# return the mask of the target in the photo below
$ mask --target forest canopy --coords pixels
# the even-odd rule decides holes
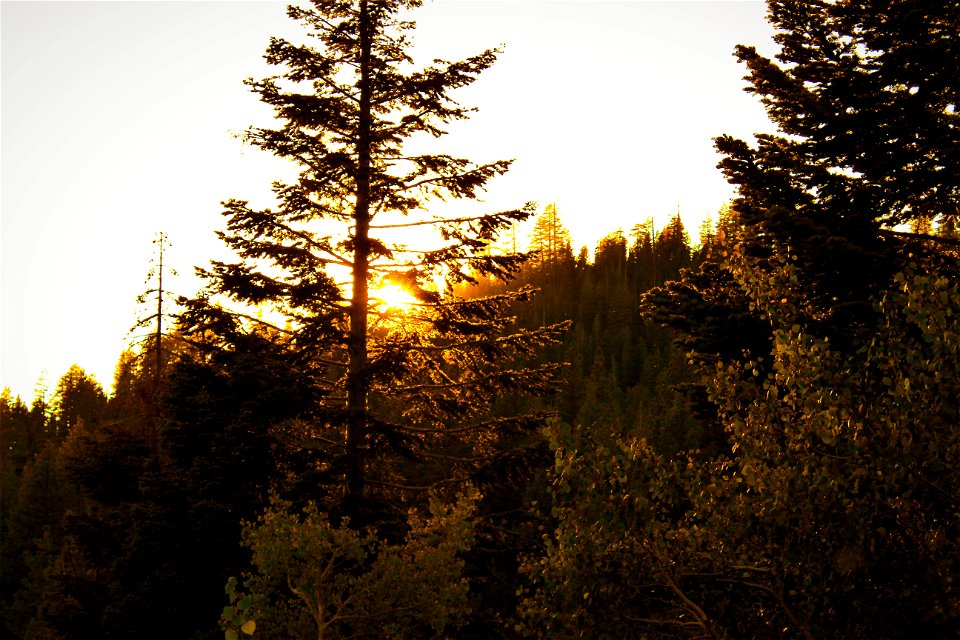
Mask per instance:
[[[312,0],[287,10],[306,39],[271,38],[265,55],[276,75],[247,81],[248,89],[275,112],[274,126],[248,128],[245,141],[298,167],[295,180],[273,183],[275,205],[260,209],[238,195],[223,202],[221,240],[233,255],[200,269],[206,288],[180,298],[177,315],[163,284],[163,236],[145,300],[148,335],[120,357],[112,395],[78,365],[27,404],[5,391],[0,397],[0,588],[4,638],[98,638],[946,638],[960,634],[960,408],[959,130],[960,6],[956,1],[767,2],[780,51],[771,59],[746,44],[735,49],[749,86],[779,128],[750,142],[719,134],[720,169],[738,193],[693,240],[678,214],[659,230],[651,220],[633,219],[578,254],[557,204],[441,217],[428,213],[431,200],[472,201],[511,166],[508,160],[481,162],[406,145],[416,135],[442,141],[448,129],[471,125],[457,95],[494,64],[500,50],[489,49],[459,61],[411,59],[417,1]],[[531,238],[518,244],[514,224],[532,221]]]

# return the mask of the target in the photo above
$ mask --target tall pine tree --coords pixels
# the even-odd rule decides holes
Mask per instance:
[[[476,199],[490,179],[507,171],[510,160],[479,164],[444,153],[418,154],[409,143],[416,138],[443,136],[446,124],[467,118],[470,110],[453,101],[451,91],[468,85],[496,60],[497,50],[488,50],[456,63],[439,60],[418,68],[409,56],[409,34],[415,25],[405,13],[421,4],[415,0],[366,1],[314,0],[309,7],[290,6],[289,17],[303,24],[312,40],[307,44],[272,37],[265,60],[283,69],[280,75],[246,82],[276,112],[277,128],[249,128],[245,141],[295,164],[301,173],[293,184],[274,182],[276,209],[256,209],[243,199],[226,201],[227,230],[219,235],[240,259],[236,263],[216,262],[202,273],[210,283],[206,295],[189,302],[185,318],[196,335],[217,336],[210,341],[228,348],[232,337],[250,331],[270,336],[293,369],[322,389],[322,411],[304,438],[322,453],[317,464],[334,479],[332,501],[342,499],[353,514],[374,494],[429,486],[460,475],[497,456],[533,418],[529,416],[502,417],[490,413],[495,399],[504,392],[538,392],[548,388],[556,367],[510,368],[511,360],[556,339],[561,327],[512,332],[505,309],[528,291],[467,300],[454,294],[454,285],[482,276],[508,279],[518,271],[524,255],[491,255],[486,249],[499,233],[532,214],[532,207],[482,215],[432,216],[426,209],[430,200]],[[404,308],[380,301],[377,287],[389,283],[404,287],[416,300]]]

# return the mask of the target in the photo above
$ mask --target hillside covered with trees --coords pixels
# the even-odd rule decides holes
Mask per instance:
[[[0,395],[0,612],[3,637],[23,640],[89,638],[948,638],[960,635],[960,260],[957,224],[960,213],[960,5],[953,1],[767,2],[781,53],[769,60],[747,45],[737,48],[749,85],[780,129],[751,142],[720,136],[721,169],[739,194],[692,238],[677,213],[664,228],[628,216],[592,250],[576,250],[557,205],[522,204],[513,210],[443,217],[426,214],[430,201],[476,200],[511,161],[477,163],[447,153],[410,152],[409,140],[437,139],[471,112],[455,96],[495,62],[498,50],[420,67],[408,54],[417,2],[315,0],[288,10],[309,39],[272,39],[265,55],[278,74],[247,84],[276,113],[274,128],[248,128],[245,141],[298,167],[296,181],[273,183],[276,206],[260,210],[241,198],[225,200],[220,238],[235,258],[200,269],[205,288],[173,304],[163,286],[163,235],[146,302],[148,336],[119,358],[112,395],[77,365],[27,403],[7,391]],[[512,230],[525,219],[534,222],[527,247],[518,247]]]

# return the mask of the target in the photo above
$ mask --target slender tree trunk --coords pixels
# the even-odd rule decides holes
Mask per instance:
[[[148,420],[147,432],[148,444],[155,458],[159,460],[158,431],[157,425],[160,397],[163,381],[163,367],[164,361],[162,340],[163,334],[163,309],[164,289],[163,285],[164,265],[163,261],[165,244],[167,244],[167,235],[162,231],[157,234],[156,243],[158,247],[157,282],[157,304],[154,334],[155,342],[154,346],[155,368],[153,384],[152,401],[153,405]]]
[[[369,249],[371,144],[372,93],[371,82],[371,28],[367,2],[360,2],[360,99],[357,150],[356,195],[353,272],[352,277],[353,289],[350,309],[348,389],[348,429],[347,436],[348,458],[346,502],[349,508],[356,508],[363,501],[365,484],[365,439],[368,384],[366,378],[367,348],[368,275]]]
[[[161,345],[163,312],[162,313],[163,293],[163,253],[165,236],[162,232],[158,237],[159,250],[158,257],[158,272],[157,305],[155,336],[155,366],[156,364],[155,379],[156,393],[159,393],[162,380],[162,365],[163,361]]]

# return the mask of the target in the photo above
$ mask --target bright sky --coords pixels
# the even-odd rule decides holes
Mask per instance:
[[[168,282],[176,293],[194,293],[193,267],[223,253],[213,231],[222,227],[219,202],[231,197],[261,201],[283,169],[263,152],[244,147],[231,134],[271,114],[242,84],[243,78],[270,73],[261,57],[270,35],[296,32],[281,2],[10,2],[0,4],[2,32],[0,252],[0,381],[29,402],[42,375],[50,390],[73,362],[111,388],[116,360],[129,341],[158,231],[166,231],[173,245],[166,258],[181,274]],[[487,198],[491,210],[516,207],[527,201],[555,202],[578,247],[653,216],[660,227],[678,208],[694,237],[703,215],[715,213],[733,193],[718,170],[711,139],[726,132],[744,138],[771,128],[758,101],[742,91],[744,71],[732,56],[733,45],[745,42],[772,51],[764,4],[758,1],[603,1],[437,0],[417,12],[416,59],[456,59],[502,43],[506,48],[497,64],[458,96],[481,111],[443,138],[443,149],[478,161],[517,158],[511,173],[493,182]]]

